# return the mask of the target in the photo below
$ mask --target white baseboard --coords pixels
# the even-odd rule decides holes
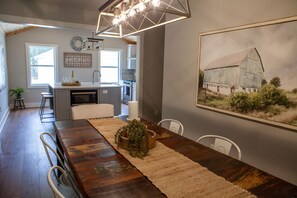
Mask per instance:
[[[7,108],[6,112],[5,112],[3,117],[2,118],[0,122],[0,135],[7,119],[10,112],[10,110],[11,109]]]

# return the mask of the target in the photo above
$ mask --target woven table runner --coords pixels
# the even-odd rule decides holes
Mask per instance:
[[[173,198],[177,198],[184,197],[188,198],[193,197],[212,197],[216,198],[227,197],[256,197],[244,189],[229,182],[223,178],[213,173],[206,168],[175,151],[169,148],[157,141],[155,147],[149,151],[149,154],[144,159],[134,158],[129,155],[128,151],[117,147],[114,140],[115,134],[119,127],[126,125],[127,123],[117,118],[111,118],[107,119],[94,119],[89,121],[106,139],[108,142],[132,164],[140,171],[163,193],[168,197]]]

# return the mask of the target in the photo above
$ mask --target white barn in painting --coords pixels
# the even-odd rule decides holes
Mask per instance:
[[[262,63],[261,58],[255,47],[250,49],[246,50],[236,53],[219,58],[213,61],[205,67],[204,71],[203,88],[211,92],[224,95],[229,95],[236,92],[245,92],[247,93],[254,92],[261,88],[262,79],[263,79],[264,68]]]

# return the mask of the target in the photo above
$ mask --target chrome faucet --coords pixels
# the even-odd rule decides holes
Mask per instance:
[[[94,70],[93,72],[92,81],[93,85],[94,83],[94,76],[97,71],[99,73],[99,77],[101,77],[101,72],[98,70]],[[98,81],[99,83],[99,80]]]

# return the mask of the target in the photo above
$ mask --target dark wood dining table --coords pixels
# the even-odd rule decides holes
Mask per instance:
[[[86,120],[71,120],[67,121],[56,121],[54,124],[58,143],[64,152],[67,158],[81,192],[84,197],[138,197],[167,197],[158,188],[154,186],[150,180],[146,177],[118,152],[114,149],[96,129]],[[297,197],[297,186],[289,183],[258,169],[243,162],[232,158],[177,134],[171,132],[151,122],[141,119],[147,126],[158,134],[169,134],[167,137],[158,139],[164,145],[180,153],[203,166],[217,175],[222,177],[234,184],[239,186],[255,195],[259,197],[275,197],[279,198],[290,197],[290,198]],[[102,149],[89,148],[89,152],[85,152],[85,145],[104,145]],[[112,170],[105,167],[113,167]],[[71,149],[75,146],[76,150]]]

